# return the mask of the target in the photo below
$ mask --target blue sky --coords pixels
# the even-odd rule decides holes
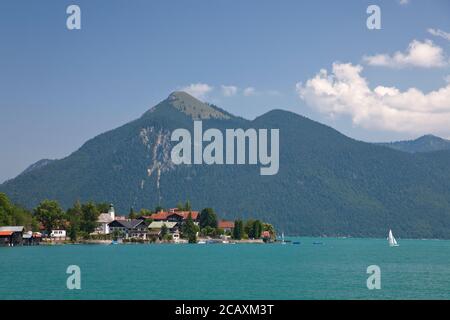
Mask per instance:
[[[450,1],[409,0],[401,5],[400,0],[378,1],[289,1],[247,0],[243,1],[217,0],[105,1],[58,0],[38,1],[1,0],[0,7],[0,138],[2,149],[0,160],[0,182],[15,176],[30,164],[42,158],[61,158],[76,150],[87,140],[102,132],[112,129],[138,117],[173,91],[191,86],[200,90],[202,99],[212,102],[237,115],[252,119],[274,108],[290,110],[329,125],[354,138],[367,141],[384,141],[410,138],[429,133],[450,137],[445,128],[450,103],[445,102],[450,50]],[[66,7],[71,4],[79,4],[82,14],[82,30],[70,31],[66,28]],[[382,30],[368,30],[366,26],[366,9],[372,3],[381,7]],[[410,101],[420,101],[419,110],[407,110]],[[399,90],[388,97],[379,94],[393,87]],[[364,109],[352,98],[363,92],[362,98]],[[432,120],[428,126],[423,119],[428,111]],[[331,100],[323,96],[323,91],[332,90]],[[236,87],[225,95],[222,86]],[[370,90],[357,84],[364,78]],[[350,98],[345,91],[345,85],[350,82]],[[418,90],[424,95],[408,92],[409,87]],[[328,76],[318,75],[321,69],[326,70]],[[434,62],[425,66],[420,59]],[[419,53],[416,58],[408,46]]]

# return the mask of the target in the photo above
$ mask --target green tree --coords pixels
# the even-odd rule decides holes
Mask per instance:
[[[244,234],[244,226],[242,220],[236,220],[235,222],[235,226],[233,230],[233,238],[237,240],[241,240],[243,238]]]
[[[59,228],[64,216],[64,213],[57,201],[49,200],[44,200],[34,209],[34,213],[37,219],[44,227],[48,235],[50,235],[53,229]]]
[[[112,233],[112,238],[115,242],[116,241],[124,237],[124,232],[120,230],[115,229]]]
[[[69,208],[66,213],[66,219],[68,220],[69,224],[68,234],[72,242],[77,241],[79,232],[80,232],[80,228],[82,216],[82,206],[80,202],[76,201],[72,208]]]
[[[159,205],[155,207],[155,211],[153,212],[157,213],[165,209],[161,206]]]
[[[110,206],[111,205],[105,202],[101,202],[96,204],[98,212],[101,213],[107,213],[109,210]]]
[[[191,204],[189,200],[188,200],[183,204],[182,202],[178,202],[177,205],[177,209],[181,211],[191,211],[192,209]]]
[[[152,211],[148,209],[142,208],[139,212],[139,216],[150,216],[152,213]]]
[[[184,207],[184,211],[191,211],[192,209],[191,204],[189,200],[187,200]]]
[[[206,227],[201,229],[201,232],[202,236],[206,236],[215,237],[217,233],[215,228],[209,227],[211,226],[206,226]]]
[[[276,235],[276,234],[275,230],[272,224],[267,223],[263,223],[263,231],[268,231],[270,233],[271,237],[275,237]]]
[[[217,220],[217,216],[212,208],[206,208],[202,210],[200,214],[200,228],[202,228],[202,229],[208,226],[212,228],[217,228],[218,221]]]
[[[90,202],[86,203],[81,206],[82,213],[81,218],[80,229],[84,232],[88,234],[92,233],[95,229],[97,226],[97,222],[99,214],[97,207],[94,203]]]
[[[12,223],[12,205],[10,202],[9,198],[4,193],[0,193],[0,226],[7,225],[11,225]]]
[[[263,224],[260,220],[248,219],[245,224],[244,231],[248,236],[250,238],[255,239],[259,239],[261,236],[263,229]]]
[[[68,228],[68,235],[71,241],[73,242],[77,241],[78,237],[78,233],[79,231],[78,226],[71,224],[70,224]]]
[[[250,238],[254,238],[254,234],[253,230],[254,226],[254,221],[256,221],[252,219],[248,219],[244,224],[244,233]]]
[[[261,221],[259,220],[255,220],[253,223],[252,233],[253,237],[253,238],[257,239],[261,238],[261,236],[263,229],[263,225]]]
[[[187,219],[183,226],[183,236],[188,239],[188,242],[191,243],[196,243],[197,241],[197,236],[198,228],[193,221],[192,216],[190,211]]]
[[[26,229],[36,231],[38,230],[38,224],[35,218],[30,212],[19,206],[12,204],[8,198],[5,193],[0,193],[0,226],[5,225],[23,225]]]
[[[135,212],[133,207],[130,207],[130,211],[128,216],[130,220],[131,219],[135,219],[137,218],[137,214]]]
[[[161,228],[161,234],[160,234],[162,238],[164,238],[168,235],[169,231],[168,226],[167,228],[166,224],[163,224]]]

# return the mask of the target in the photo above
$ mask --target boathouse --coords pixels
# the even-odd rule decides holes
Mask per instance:
[[[0,227],[0,246],[11,246],[22,245],[23,243],[23,237],[24,227],[22,226],[2,226],[4,227]]]

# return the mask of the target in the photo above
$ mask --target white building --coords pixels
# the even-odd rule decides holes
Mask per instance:
[[[66,238],[66,230],[52,230],[51,234],[50,235],[51,238]]]
[[[109,208],[108,213],[101,213],[99,216],[97,221],[99,225],[95,231],[99,234],[109,234],[110,232],[109,223],[110,223],[115,220],[115,211],[112,203]]]

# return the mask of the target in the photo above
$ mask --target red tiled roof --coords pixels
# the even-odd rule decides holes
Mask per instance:
[[[169,213],[167,212],[161,211],[159,212],[146,217],[147,218],[149,218],[155,220],[166,220]]]
[[[198,218],[199,212],[197,211],[177,211],[174,213],[180,215],[184,218],[182,219],[185,220],[188,218],[190,212],[193,220],[196,220]]]
[[[170,216],[175,215],[181,216],[183,220],[184,220],[188,219],[189,213],[191,213],[192,219],[195,220],[198,218],[199,212],[197,211],[180,211],[170,212],[160,211],[160,212],[153,214],[147,218],[149,218],[155,220],[168,220],[166,219]]]
[[[218,228],[225,229],[233,229],[234,227],[234,221],[230,221],[222,220],[218,222]]]

